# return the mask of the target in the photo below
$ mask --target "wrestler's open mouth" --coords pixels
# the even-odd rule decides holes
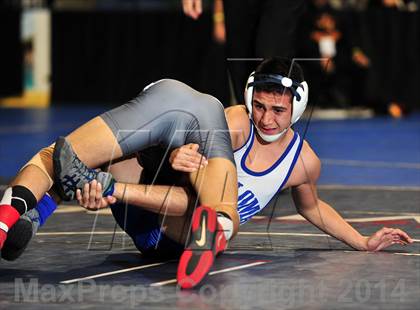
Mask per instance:
[[[276,133],[277,129],[278,128],[268,128],[260,127],[260,130],[265,134],[272,135]]]

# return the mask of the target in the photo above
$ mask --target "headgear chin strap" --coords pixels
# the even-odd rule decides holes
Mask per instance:
[[[308,99],[308,93],[309,91],[307,82],[304,81],[300,83],[296,82],[289,78],[276,74],[260,74],[252,72],[247,81],[245,92],[245,103],[252,121],[252,107],[254,92],[254,85],[271,84],[277,84],[282,87],[286,88],[291,91],[293,95],[291,124],[288,127],[278,134],[270,135],[263,134],[255,124],[254,125],[258,133],[263,140],[270,143],[275,141],[285,134],[290,127],[299,120],[306,108]]]
[[[256,126],[251,117],[252,122],[254,123],[254,127],[255,127],[259,135],[264,141],[269,143],[274,142],[284,135],[290,127],[290,126],[285,129],[279,133],[274,135],[269,135],[262,133],[258,127],[259,126]]]

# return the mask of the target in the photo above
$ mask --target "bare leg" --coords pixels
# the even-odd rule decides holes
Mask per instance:
[[[38,202],[42,198],[45,193],[50,189],[51,185],[50,179],[46,175],[45,171],[42,170],[38,167],[34,165],[30,165],[25,167],[22,171],[20,171],[16,177],[12,182],[10,186],[20,185],[26,187],[32,192]],[[51,171],[52,169],[52,162],[51,164]],[[52,171],[51,174],[52,177]]]
[[[114,134],[101,117],[95,117],[95,118],[86,123],[67,136],[68,140],[81,161],[85,163],[88,167],[93,168],[98,167],[111,161],[122,157],[123,153]]]
[[[217,211],[227,214],[234,224],[234,234],[236,234],[239,226],[239,217],[236,209],[237,203],[237,180],[236,169],[230,161],[220,158],[209,160],[208,170],[203,169],[196,173],[189,175],[199,195],[200,203],[213,208]],[[194,210],[196,195],[190,195],[190,202],[181,216],[174,216],[170,214],[162,214],[161,219],[161,224],[166,236],[181,244],[186,244],[187,239],[190,232],[191,220],[191,216]]]
[[[10,187],[7,188],[0,202],[0,249],[2,248],[7,237],[7,233],[12,226],[16,223],[22,214],[34,208],[38,202],[42,199],[46,192],[50,190],[53,184],[53,166],[52,162],[53,146],[51,146],[41,150],[25,165],[15,178]],[[96,167],[103,164],[108,161],[122,156],[122,151],[117,142],[111,130],[100,117],[96,117],[71,133],[68,137],[81,159],[91,167]]]
[[[116,139],[112,132],[106,124],[100,117],[96,117],[69,134],[68,138],[79,158],[83,161],[90,167],[97,167],[122,156],[122,151],[118,144]],[[11,184],[11,186],[20,185],[28,188],[39,201],[43,196],[52,186],[53,174],[52,154],[53,146],[42,150],[21,170]]]
[[[132,157],[112,164],[109,168],[108,172],[110,172],[118,182],[135,184],[139,182],[143,171],[143,167],[139,165],[138,161],[136,157]]]
[[[171,239],[185,246],[190,231],[191,221],[191,216],[194,206],[195,205],[191,205],[189,211],[190,212],[184,212],[186,213],[182,216],[161,215],[160,220],[161,226],[166,236]]]
[[[233,222],[234,230],[233,234],[235,235],[239,228],[239,216],[237,210],[238,189],[237,188],[237,173],[234,164],[230,161],[224,158],[214,158],[209,159],[209,163],[205,168],[190,174],[190,179],[198,195],[201,204],[213,208],[218,212],[226,213]]]

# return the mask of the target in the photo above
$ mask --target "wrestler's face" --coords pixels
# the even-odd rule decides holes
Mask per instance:
[[[274,135],[289,127],[291,122],[292,106],[292,99],[293,97],[290,91],[285,91],[284,93],[262,92],[255,92],[253,100],[252,115],[254,123],[265,135]]]

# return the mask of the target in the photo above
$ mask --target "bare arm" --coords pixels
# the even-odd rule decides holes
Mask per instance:
[[[366,250],[366,238],[359,233],[350,225],[328,204],[318,198],[316,183],[319,177],[321,169],[321,164],[319,159],[306,142],[302,149],[298,164],[300,169],[304,176],[303,178],[306,182],[292,188],[292,196],[298,213],[321,230],[330,235],[356,249],[361,250]]]
[[[144,209],[157,213],[178,216],[183,215],[187,209],[189,201],[189,194],[186,188],[177,186],[153,185],[138,184],[139,178],[143,168],[138,163],[137,158],[133,158],[122,162],[115,164],[110,167],[110,171],[119,182],[115,184],[115,190],[113,196],[118,201],[138,206]]]
[[[156,213],[178,216],[182,216],[187,209],[189,202],[189,194],[186,188],[180,187],[160,185],[129,184],[116,183],[115,190],[113,196],[119,201],[138,206],[146,210]]]
[[[403,245],[413,242],[409,236],[403,231],[399,229],[387,228],[385,227],[369,237],[364,237],[340,216],[330,205],[318,198],[316,186],[316,182],[320,174],[321,165],[319,160],[307,144],[299,159],[302,168],[306,176],[306,182],[292,188],[292,194],[298,213],[321,230],[341,241],[353,248],[359,250],[378,251],[387,247],[393,244],[399,244]]]
[[[172,216],[183,216],[188,207],[190,200],[190,193],[186,188],[180,187],[160,185],[128,184],[130,183],[116,183],[114,192],[112,196],[102,197],[102,185],[95,180],[90,183],[85,185],[83,192],[77,189],[76,197],[78,201],[79,205],[89,210],[96,210],[108,207],[111,204],[122,202],[134,205],[155,213],[166,214]]]
[[[114,164],[109,167],[109,170],[118,181],[115,185],[114,195],[102,198],[102,186],[94,180],[89,184],[85,184],[83,191],[77,190],[76,197],[80,205],[89,210],[97,210],[108,206],[117,202],[123,202],[138,206],[142,208],[153,212],[158,213],[176,216],[180,216],[184,214],[188,207],[190,194],[186,188],[173,186],[137,184],[140,178],[142,168],[138,163],[137,159],[134,157]]]
[[[316,197],[316,186],[309,184],[304,184],[292,189],[292,194],[298,213],[321,230],[341,241],[358,250],[367,250],[366,239],[349,224],[328,204]]]

